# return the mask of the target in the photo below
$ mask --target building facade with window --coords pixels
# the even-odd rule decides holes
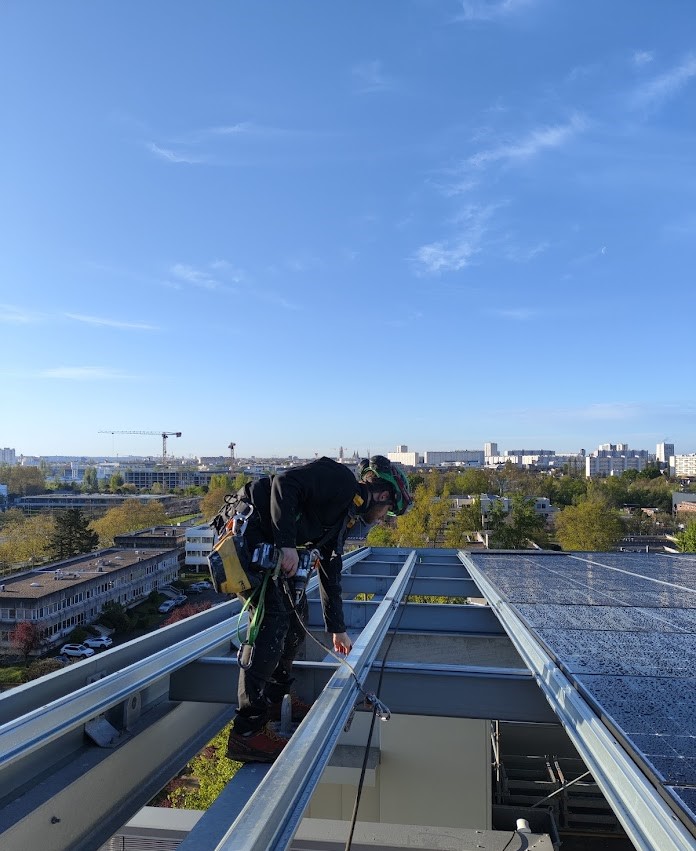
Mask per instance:
[[[167,586],[178,577],[179,568],[176,550],[135,550],[112,548],[10,576],[0,582],[0,650],[11,650],[10,633],[21,622],[30,622],[39,629],[48,647],[60,644],[74,628],[98,621],[104,605],[113,601],[129,608],[144,600],[150,593]]]
[[[198,572],[202,569],[204,572],[208,570],[208,556],[212,550],[214,541],[215,534],[213,528],[208,524],[204,524],[186,528],[185,551],[185,566],[189,569]]]

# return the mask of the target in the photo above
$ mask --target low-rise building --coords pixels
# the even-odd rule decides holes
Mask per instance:
[[[212,527],[208,524],[203,524],[186,528],[185,535],[185,566],[189,569],[198,571],[202,569],[205,571],[208,567],[208,556],[212,550],[214,542],[215,533]]]
[[[0,581],[0,649],[11,649],[10,634],[17,624],[26,621],[36,626],[43,635],[47,645],[57,645],[76,627],[97,621],[105,604],[115,602],[129,608],[144,600],[150,593],[168,585],[178,577],[179,567],[176,550],[146,550],[110,548],[98,552],[55,563],[45,567],[12,575]]]
[[[462,466],[483,467],[485,458],[483,450],[452,450],[450,451],[425,451],[423,457],[426,466],[436,466],[455,463]]]

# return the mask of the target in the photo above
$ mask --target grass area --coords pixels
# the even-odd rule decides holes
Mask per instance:
[[[24,683],[24,676],[26,669],[24,666],[15,666],[0,667],[0,687],[18,685]]]

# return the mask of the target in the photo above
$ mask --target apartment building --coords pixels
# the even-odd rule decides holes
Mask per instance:
[[[678,478],[692,478],[696,477],[696,453],[687,454],[673,455],[669,459],[670,469],[670,476]]]
[[[27,621],[35,625],[43,634],[48,645],[58,645],[76,627],[97,621],[106,603],[116,602],[128,608],[143,600],[151,593],[168,585],[177,578],[179,570],[176,550],[145,550],[110,548],[98,552],[74,558],[10,576],[0,583],[0,650],[10,650],[10,634],[18,623]]]
[[[212,550],[214,542],[215,534],[213,528],[208,524],[203,524],[186,528],[185,537],[185,566],[190,570],[202,571],[207,571],[208,567],[208,556]]]

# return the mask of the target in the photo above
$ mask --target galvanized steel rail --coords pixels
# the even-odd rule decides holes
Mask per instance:
[[[360,690],[352,674],[341,665],[307,716],[243,810],[217,846],[216,851],[279,851],[288,847],[298,826],[308,802],[334,749],[337,740],[353,708]],[[405,594],[416,563],[416,552],[412,551],[373,617],[356,642],[348,658],[360,683],[364,682]],[[188,841],[190,848],[195,848],[195,828]]]

